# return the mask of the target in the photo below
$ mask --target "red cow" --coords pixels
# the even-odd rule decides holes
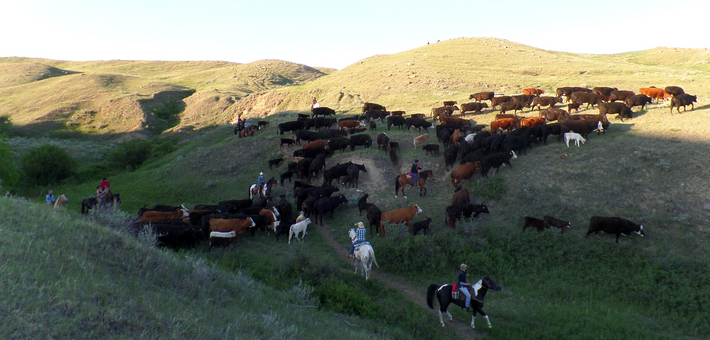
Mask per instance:
[[[496,120],[492,122],[491,121],[490,127],[491,125],[491,132],[492,134],[496,134],[499,129],[503,130],[507,130],[509,132],[515,127],[515,123],[513,119],[511,118],[505,118],[503,119]]]
[[[151,211],[145,211],[142,215],[135,219],[135,222],[140,223],[168,223],[172,221],[184,218],[189,216],[188,212],[182,209],[179,209],[173,212]]]
[[[398,224],[404,222],[406,225],[409,232],[409,227],[413,218],[417,213],[422,212],[422,210],[417,204],[413,204],[411,207],[398,209],[385,212],[381,214],[380,222],[380,229],[378,235],[386,237],[386,233],[385,226],[388,224]]]
[[[639,93],[646,95],[653,99],[655,99],[657,104],[660,100],[669,100],[672,96],[671,94],[662,89],[658,88],[639,88]]]
[[[493,97],[494,99],[494,92],[481,92],[477,93],[470,95],[469,99],[474,99],[478,102],[480,102],[482,100],[492,100]]]
[[[303,149],[305,149],[317,147],[326,147],[328,142],[327,141],[319,140],[315,140],[317,141],[310,142],[303,146]]]
[[[523,94],[530,95],[530,94],[538,96],[543,94],[545,91],[541,89],[529,88],[523,90]]]
[[[540,125],[543,125],[547,123],[547,119],[544,117],[533,117],[529,118],[523,118],[521,121],[521,127],[532,127]]]
[[[473,175],[476,169],[479,168],[480,164],[479,162],[468,162],[460,165],[453,169],[450,175],[452,183],[455,189],[458,188],[458,185],[465,180],[470,179]]]
[[[347,128],[351,128],[349,129],[360,127],[365,127],[365,124],[359,121],[354,120],[350,120],[348,121],[340,121],[339,124],[340,129],[343,130]]]

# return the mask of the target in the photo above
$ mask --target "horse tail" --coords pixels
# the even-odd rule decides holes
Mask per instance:
[[[395,178],[395,195],[397,194],[400,188],[399,177],[399,175],[396,175]]]
[[[427,304],[430,309],[434,309],[433,302],[434,297],[438,286],[434,284],[433,284],[429,286],[427,292]]]
[[[374,263],[379,269],[379,264],[378,266],[375,256],[374,250],[371,246],[369,251],[372,257]]]

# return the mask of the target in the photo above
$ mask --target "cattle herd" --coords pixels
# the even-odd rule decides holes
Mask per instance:
[[[664,89],[653,87],[639,89],[639,93],[608,87],[562,87],[556,89],[556,96],[544,96],[544,90],[532,88],[524,90],[522,95],[497,96],[492,92],[473,93],[469,98],[472,102],[461,104],[459,109],[457,101],[445,101],[444,106],[433,108],[429,116],[420,113],[407,116],[405,111],[387,111],[386,107],[373,103],[365,103],[360,114],[335,119],[335,110],[325,107],[314,108],[311,115],[298,114],[297,120],[277,124],[277,134],[292,132],[292,136],[280,138],[279,148],[298,145],[303,147],[294,151],[286,171],[280,175],[280,186],[294,177],[294,199],[299,216],[293,219],[294,206],[281,194],[277,203],[269,197],[223,201],[213,205],[198,205],[190,210],[183,206],[157,205],[150,209],[141,209],[132,230],[137,233],[148,227],[157,234],[158,243],[173,248],[191,248],[201,240],[209,240],[210,247],[230,245],[248,230],[253,235],[258,228],[269,235],[272,231],[278,240],[281,235],[297,236],[301,232],[305,236],[307,225],[312,222],[322,225],[324,216],[330,212],[330,218],[348,199],[338,190],[359,185],[360,172],[368,172],[364,165],[349,161],[326,168],[326,158],[337,152],[373,147],[373,137],[363,132],[377,129],[376,121],[386,124],[387,130],[394,128],[425,133],[413,138],[413,147],[422,149],[433,157],[439,157],[441,144],[447,172],[451,168],[450,176],[454,191],[451,205],[447,206],[444,216],[446,225],[455,229],[457,220],[475,217],[490,210],[484,205],[472,203],[465,184],[478,170],[485,179],[493,167],[497,173],[504,164],[512,170],[512,162],[534,145],[547,144],[548,135],[556,135],[558,141],[573,142],[578,146],[587,142],[591,132],[604,133],[610,128],[609,114],[618,114],[618,119],[633,118],[633,108],[669,100],[671,113],[689,105],[693,108],[698,96],[686,94],[681,87],[669,86]],[[422,209],[416,204],[399,209],[383,212],[374,204],[367,201],[369,196],[366,192],[357,201],[360,214],[365,210],[371,236],[376,229],[379,236],[386,236],[386,224],[403,223],[414,234],[428,231],[431,218],[411,224],[413,219]],[[587,234],[606,232],[619,236],[634,233],[644,236],[643,226],[619,217],[593,216]],[[532,226],[539,231],[552,226],[562,230],[571,226],[570,222],[546,215],[541,219],[525,216],[523,231]],[[398,167],[399,143],[392,141],[384,131],[374,138],[378,148],[389,153],[393,166]],[[500,111],[488,125],[477,125],[464,118],[468,114],[479,114],[487,109]],[[269,122],[260,122],[247,132],[234,128],[239,137],[250,137]],[[537,117],[525,117],[517,114],[527,108],[540,111]],[[268,160],[269,169],[280,167],[285,157]],[[579,109],[596,108],[600,111],[595,114],[578,114]],[[439,143],[428,143],[431,127]],[[322,174],[322,185],[310,184]],[[567,102],[567,111],[554,106]],[[461,117],[452,117],[457,110]]]

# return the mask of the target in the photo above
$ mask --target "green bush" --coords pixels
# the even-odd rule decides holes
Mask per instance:
[[[0,136],[9,136],[12,125],[11,119],[9,115],[3,115],[1,116],[0,117]]]
[[[21,158],[21,167],[24,174],[26,183],[30,186],[42,186],[57,183],[73,174],[76,162],[68,153],[65,149],[50,144],[31,149]]]
[[[486,200],[500,201],[504,195],[506,191],[506,181],[504,177],[498,174],[492,176],[487,179],[481,179],[476,181],[472,184],[470,192],[474,195],[482,197]]]
[[[135,169],[139,168],[152,154],[152,145],[151,141],[145,140],[134,139],[132,140],[120,143],[108,154],[108,160],[114,167]]]
[[[355,287],[349,285],[337,279],[327,279],[315,288],[314,292],[319,298],[319,307],[330,309],[335,312],[350,314],[354,314],[373,318],[381,316],[380,306],[373,301],[366,293]]]
[[[18,182],[19,174],[14,164],[13,159],[13,152],[8,143],[0,142],[0,185],[11,186]]]

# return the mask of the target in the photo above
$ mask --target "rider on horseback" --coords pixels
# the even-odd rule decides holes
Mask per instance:
[[[110,188],[109,190],[110,185],[106,177],[104,177],[99,186],[97,189],[97,200],[98,204],[102,204],[103,200],[106,195],[106,194],[110,192]]]
[[[361,243],[366,242],[366,237],[367,231],[363,222],[359,222],[356,224],[358,228],[356,230],[356,238],[355,242],[352,243],[348,256],[348,257],[352,259],[355,248],[355,246],[360,244]]]
[[[469,283],[467,283],[467,276],[470,275],[466,273],[467,265],[465,264],[461,264],[457,275],[458,277],[459,287],[460,291],[463,292],[466,297],[465,302],[466,312],[473,312],[470,305],[471,299],[471,294],[467,288],[473,286]]]
[[[265,182],[264,175],[263,171],[262,173],[261,171],[260,174],[257,180],[257,186],[260,193],[263,191],[263,186]]]
[[[411,173],[413,177],[413,181],[412,186],[416,185],[417,183],[419,171],[422,170],[419,166],[419,161],[417,160],[415,160],[414,164],[413,164],[411,169]]]

